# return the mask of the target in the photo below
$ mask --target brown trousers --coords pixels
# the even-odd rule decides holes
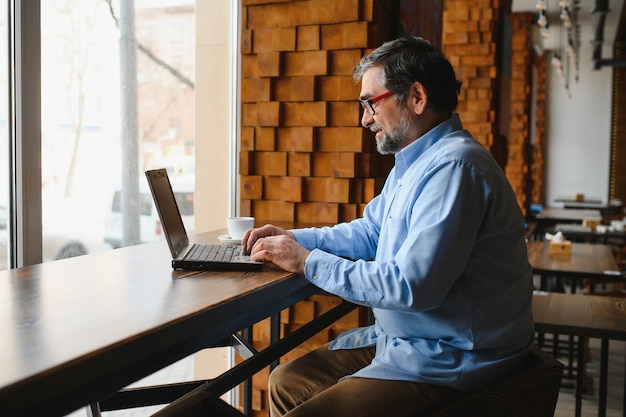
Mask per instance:
[[[448,387],[414,382],[361,378],[348,378],[338,383],[339,378],[353,373],[371,363],[375,353],[375,347],[330,351],[327,344],[303,356],[280,365],[269,376],[269,404],[271,417],[283,416],[288,417],[348,417],[352,416],[365,417],[415,417],[440,405],[466,394],[464,391]]]

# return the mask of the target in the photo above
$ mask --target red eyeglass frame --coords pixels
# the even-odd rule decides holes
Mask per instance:
[[[377,102],[394,94],[396,94],[391,91],[388,91],[369,99],[365,100],[359,100],[362,106],[366,111],[372,115],[376,115],[376,111],[373,105]]]

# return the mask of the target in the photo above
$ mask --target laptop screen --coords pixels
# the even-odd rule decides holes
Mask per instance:
[[[177,258],[181,251],[187,247],[189,243],[188,237],[175,198],[168,176],[166,169],[147,170],[146,175],[165,235],[173,258]]]

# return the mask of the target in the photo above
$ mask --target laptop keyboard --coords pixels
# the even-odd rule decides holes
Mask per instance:
[[[198,261],[224,262],[228,262],[232,261],[234,257],[240,255],[242,250],[241,245],[208,245],[194,244],[185,257],[185,260]]]

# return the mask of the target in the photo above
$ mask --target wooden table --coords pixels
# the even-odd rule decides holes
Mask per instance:
[[[622,274],[616,262],[610,246],[602,244],[580,243],[572,243],[572,251],[570,255],[550,255],[549,250],[550,241],[529,241],[527,245],[529,262],[534,272],[542,277],[542,286],[547,276],[554,276],[558,278],[587,279],[601,280],[609,282],[623,282]]]
[[[536,331],[543,333],[565,334],[579,337],[577,382],[576,397],[576,416],[581,416],[582,388],[584,373],[580,367],[585,361],[583,354],[584,338],[598,338],[602,339],[601,348],[600,384],[599,392],[598,415],[602,417],[606,415],[606,405],[609,340],[626,340],[626,298],[588,295],[580,295],[553,293],[536,293],[533,297],[533,315]],[[626,395],[622,406],[626,417]]]
[[[315,292],[315,288],[306,279],[266,265],[262,272],[184,272],[171,270],[168,246],[165,242],[136,246],[0,272],[0,364],[0,413],[3,417],[20,416],[62,416],[80,407],[103,399],[120,389],[203,348],[215,345],[230,335],[280,311]],[[196,241],[210,241],[206,234],[196,237]]]
[[[558,223],[582,224],[584,219],[590,219],[600,221],[602,221],[601,211],[596,209],[576,209],[554,208],[544,208],[533,216],[536,223],[536,227],[533,236],[535,240],[543,240],[543,234],[551,227]]]
[[[599,198],[589,198],[587,197],[580,200],[570,197],[559,196],[555,200],[555,202],[564,204],[564,208],[585,209],[601,209],[607,206],[607,204],[603,204],[602,200]]]
[[[581,222],[585,219],[603,220],[600,210],[594,209],[576,209],[554,208],[545,208],[535,215],[537,220],[557,222],[561,221],[564,222]]]

